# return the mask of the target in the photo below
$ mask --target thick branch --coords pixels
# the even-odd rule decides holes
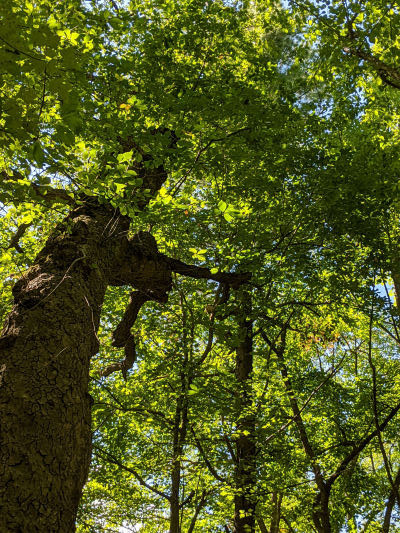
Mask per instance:
[[[142,306],[146,301],[151,300],[150,296],[140,291],[135,291],[130,294],[130,300],[123,317],[121,321],[113,332],[113,336],[112,345],[115,347],[124,347],[131,334],[130,331],[135,322],[139,312]]]
[[[76,203],[74,199],[68,194],[66,190],[59,188],[54,188],[50,186],[46,185],[40,185],[33,183],[31,185],[36,195],[37,195],[48,204],[60,203],[64,203],[70,205],[75,205]]]
[[[118,270],[111,281],[113,285],[128,284],[141,289],[131,293],[130,301],[122,319],[113,334],[112,345],[116,347],[125,347],[125,359],[121,362],[114,363],[105,368],[101,374],[104,378],[117,370],[122,370],[125,379],[127,370],[131,368],[136,359],[135,344],[131,333],[131,329],[137,317],[141,307],[146,301],[151,300],[166,302],[171,285],[171,271],[199,279],[209,279],[222,283],[222,298],[218,295],[218,300],[215,304],[226,301],[229,296],[229,287],[237,288],[250,279],[251,273],[220,273],[212,274],[210,269],[186,264],[181,261],[169,257],[158,252],[156,240],[149,232],[139,232],[128,241],[126,253]],[[213,334],[213,319],[212,322],[207,346],[199,364],[203,362],[212,348]],[[138,261],[142,263],[141,268],[132,268]]]
[[[345,47],[344,50],[345,52],[355,56],[369,63],[374,69],[380,77],[385,83],[395,88],[400,89],[400,71],[395,67],[389,65],[383,61],[374,56],[371,52],[366,52],[362,50],[358,47]]]
[[[179,260],[163,255],[165,260],[172,271],[180,274],[198,279],[207,279],[223,283],[230,286],[235,289],[239,288],[243,284],[249,281],[251,277],[251,273],[227,273],[221,272],[213,274],[210,269],[193,265],[189,265]]]
[[[35,183],[30,183],[30,187],[33,192],[48,204],[61,203],[72,205],[76,204],[75,200],[70,196],[66,190],[59,188],[54,188],[48,185],[39,185]],[[17,171],[13,170],[13,176],[4,171],[0,171],[0,178],[4,181],[17,182],[20,180],[27,180],[24,176]]]
[[[140,291],[133,291],[130,296],[130,300],[122,319],[113,333],[113,338],[112,345],[115,347],[124,347],[125,357],[123,361],[114,363],[106,367],[101,373],[101,377],[107,377],[113,372],[121,370],[124,378],[126,381],[127,372],[133,365],[137,357],[136,353],[134,336],[131,333],[131,329],[135,322],[142,305],[147,301],[152,299],[151,296]]]
[[[19,244],[20,239],[22,238],[30,224],[28,223],[21,223],[17,229],[17,230],[10,240],[10,243],[7,249],[14,248],[19,252],[22,253],[23,251]]]

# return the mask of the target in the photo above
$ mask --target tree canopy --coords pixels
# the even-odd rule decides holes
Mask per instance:
[[[71,519],[79,533],[115,532],[358,533],[400,532],[400,385],[399,381],[400,217],[399,184],[400,12],[397,4],[377,1],[159,0],[12,0],[0,5],[0,192],[1,209],[0,312],[5,324],[0,343],[0,412],[5,421],[4,442],[6,473],[0,472],[0,507],[8,510],[0,531],[71,531]],[[72,518],[60,511],[59,526],[40,507],[56,504],[57,469],[49,459],[51,451],[36,437],[46,430],[60,449],[70,449],[68,459],[53,451],[58,465],[72,464],[74,446],[81,451],[65,479],[71,479]],[[34,494],[33,479],[43,480],[42,497]],[[16,420],[25,433],[8,437]],[[51,421],[65,407],[58,426]],[[22,464],[25,474],[12,474]]]

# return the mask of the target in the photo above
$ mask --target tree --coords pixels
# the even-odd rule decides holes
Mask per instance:
[[[2,138],[4,164],[2,200],[21,204],[32,200],[51,208],[60,203],[72,206],[68,214],[60,221],[26,273],[13,287],[14,307],[6,321],[1,342],[2,377],[1,496],[4,527],[10,530],[73,531],[76,511],[90,458],[90,398],[88,394],[89,362],[98,349],[97,332],[106,286],[130,285],[139,291],[139,296],[127,310],[124,335],[115,341],[126,349],[125,367],[132,358],[129,330],[142,303],[149,299],[165,302],[171,286],[171,271],[239,286],[249,275],[214,273],[205,268],[188,265],[159,253],[154,238],[142,231],[129,236],[131,220],[149,204],[171,175],[171,188],[162,190],[165,203],[185,185],[189,191],[189,174],[207,150],[213,168],[231,152],[231,158],[244,147],[234,142],[250,129],[246,100],[268,99],[263,90],[243,80],[243,69],[251,70],[260,80],[260,74],[275,75],[268,65],[261,67],[267,51],[272,59],[278,51],[260,48],[256,32],[248,28],[249,12],[244,8],[237,19],[235,10],[220,3],[187,5],[183,11],[166,4],[119,8],[113,4],[96,6],[73,1],[54,5],[48,18],[49,1],[36,4],[25,2],[4,8],[2,61],[7,70],[3,91],[6,99]],[[18,245],[29,221],[17,228],[13,244]],[[284,106],[268,107],[268,114],[287,112]],[[232,113],[237,98],[244,102],[243,108]],[[209,41],[205,51],[197,49],[201,39]],[[219,204],[226,219],[230,216],[224,205]],[[189,20],[191,30],[180,32]],[[226,66],[216,73],[215,64]],[[191,161],[192,147],[198,153]],[[224,150],[212,149],[222,143]],[[240,35],[240,50],[235,42]]]
[[[195,529],[277,532],[283,523],[290,531],[336,531],[375,527],[379,520],[390,530],[398,488],[398,449],[393,446],[398,408],[395,353],[398,345],[398,309],[391,296],[392,284],[398,297],[398,241],[397,70],[390,61],[397,56],[397,45],[390,37],[398,15],[375,3],[285,6],[255,1],[238,4],[216,1],[58,2],[17,0],[2,8],[0,64],[2,68],[0,143],[2,148],[0,196],[5,216],[1,223],[3,315],[8,313],[0,343],[1,513],[4,531],[71,531],[91,458],[90,382],[97,420],[104,430],[96,432],[94,465],[85,502],[100,515],[94,527],[82,508],[79,528],[108,527],[98,501],[122,501],[125,493],[155,516],[168,512],[170,532]],[[115,488],[118,498],[97,488],[119,469],[131,488]],[[161,468],[147,439],[157,436],[170,460]],[[184,342],[163,352],[152,345],[174,338],[174,327]],[[166,303],[171,293],[169,322],[155,306]],[[131,413],[147,419],[132,429],[126,421]],[[135,528],[139,517],[124,506],[127,521]],[[161,389],[152,393],[150,372],[155,374]],[[176,280],[176,274],[197,279],[196,285]],[[99,339],[118,355],[99,350]],[[122,414],[120,424],[112,417],[117,405]],[[105,396],[113,404],[101,415]],[[157,371],[168,367],[168,380]],[[151,403],[137,402],[139,393]],[[388,374],[392,391],[383,383]]]

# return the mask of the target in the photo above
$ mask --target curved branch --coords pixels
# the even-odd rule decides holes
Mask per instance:
[[[248,272],[242,273],[230,273],[220,272],[213,274],[210,269],[194,265],[190,265],[176,259],[168,257],[168,256],[161,254],[164,258],[171,270],[171,271],[197,279],[207,279],[223,283],[230,286],[235,289],[239,288],[243,284],[249,281],[252,275]]]
[[[112,345],[115,347],[124,347],[131,335],[130,331],[135,322],[139,312],[142,306],[146,301],[151,300],[150,296],[140,291],[133,291],[130,295],[130,300],[121,321],[113,332],[113,336]]]
[[[202,445],[195,432],[193,427],[190,427],[197,448],[201,455],[209,471],[214,477],[217,480],[223,483],[227,483],[227,479],[219,475],[219,474],[213,466],[208,458]]]
[[[128,467],[122,463],[116,458],[112,455],[94,444],[93,447],[96,452],[102,457],[110,463],[116,465],[121,469],[132,474],[137,480],[139,484],[143,486],[154,493],[170,501],[170,497],[165,493],[157,489],[145,481],[141,475],[137,471],[131,467]]]
[[[135,322],[142,305],[147,301],[152,299],[151,296],[140,291],[133,291],[130,296],[130,300],[122,319],[113,333],[112,345],[115,347],[124,347],[125,358],[121,362],[117,362],[109,365],[101,372],[101,377],[107,377],[112,373],[121,370],[125,381],[127,378],[127,371],[131,369],[137,357],[136,350],[136,346],[134,337],[131,333],[131,329]]]
[[[101,377],[107,377],[112,373],[119,370],[121,371],[125,382],[127,378],[127,370],[131,369],[137,358],[135,340],[133,335],[130,335],[129,339],[125,342],[124,348],[125,358],[120,362],[114,363],[106,367],[101,373]]]

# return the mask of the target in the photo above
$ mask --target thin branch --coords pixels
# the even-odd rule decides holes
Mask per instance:
[[[170,501],[170,497],[165,493],[157,489],[151,485],[146,482],[143,478],[136,470],[131,467],[128,467],[122,463],[116,458],[108,452],[105,451],[96,445],[94,443],[93,447],[99,455],[109,462],[117,466],[123,470],[132,474],[137,480],[139,484],[143,486],[154,493]]]
[[[234,464],[237,464],[238,460],[238,459],[235,452],[231,442],[225,430],[224,423],[224,419],[222,415],[221,419],[221,423],[223,434],[223,439],[227,447],[229,453]]]
[[[367,445],[371,442],[374,437],[378,435],[378,431],[382,432],[388,424],[396,415],[400,409],[400,401],[391,411],[387,417],[381,422],[376,430],[372,432],[366,437],[355,447],[353,449],[340,464],[336,471],[327,479],[327,484],[332,485],[337,478],[344,472],[351,461],[356,458]]]
[[[208,469],[213,476],[219,481],[223,483],[227,483],[227,480],[218,474],[218,473],[212,465],[208,458],[200,441],[197,437],[197,436],[193,428],[194,427],[191,427],[191,431],[193,435],[196,445]]]
[[[208,141],[204,147],[199,149],[193,162],[191,166],[184,175],[178,182],[171,194],[174,198],[179,191],[181,187],[194,168],[203,153],[209,149],[214,143],[224,141],[233,136],[237,135],[242,132],[250,130],[249,126],[238,130],[234,132],[229,133],[224,137],[212,139]]]
[[[21,54],[26,56],[32,59],[43,62],[46,62],[46,59],[38,57],[36,57],[30,54],[19,49],[0,36],[0,40],[8,46],[12,48],[14,50],[10,50],[6,49],[6,51],[19,55]]]
[[[372,375],[372,389],[373,411],[375,426],[376,428],[378,441],[388,479],[393,491],[399,506],[400,506],[400,498],[398,490],[394,482],[388,456],[387,455],[384,445],[381,432],[379,426],[379,419],[377,403],[377,377],[376,368],[372,356],[372,334],[374,310],[374,299],[372,302],[370,315],[369,326],[368,356],[368,360]]]
[[[269,442],[288,427],[294,422],[295,422],[297,417],[301,416],[302,413],[310,402],[313,397],[331,378],[335,376],[340,369],[343,362],[346,356],[344,355],[336,368],[332,368],[330,372],[320,384],[311,392],[302,406],[299,410],[297,414],[293,416],[275,432],[267,437],[263,444],[267,444]]]
[[[38,123],[39,121],[43,111],[45,100],[46,90],[47,72],[46,67],[45,65],[44,71],[43,82],[43,86],[41,99],[40,106],[38,114]],[[37,135],[36,139],[36,141],[38,137]]]
[[[215,315],[219,304],[224,303],[224,297],[225,299],[224,290],[221,283],[215,295],[214,302],[211,307],[210,320],[210,325],[208,333],[208,337],[206,346],[201,356],[195,364],[196,368],[200,367],[204,362],[213,348],[214,332]],[[229,296],[229,292],[226,298],[226,300]]]

